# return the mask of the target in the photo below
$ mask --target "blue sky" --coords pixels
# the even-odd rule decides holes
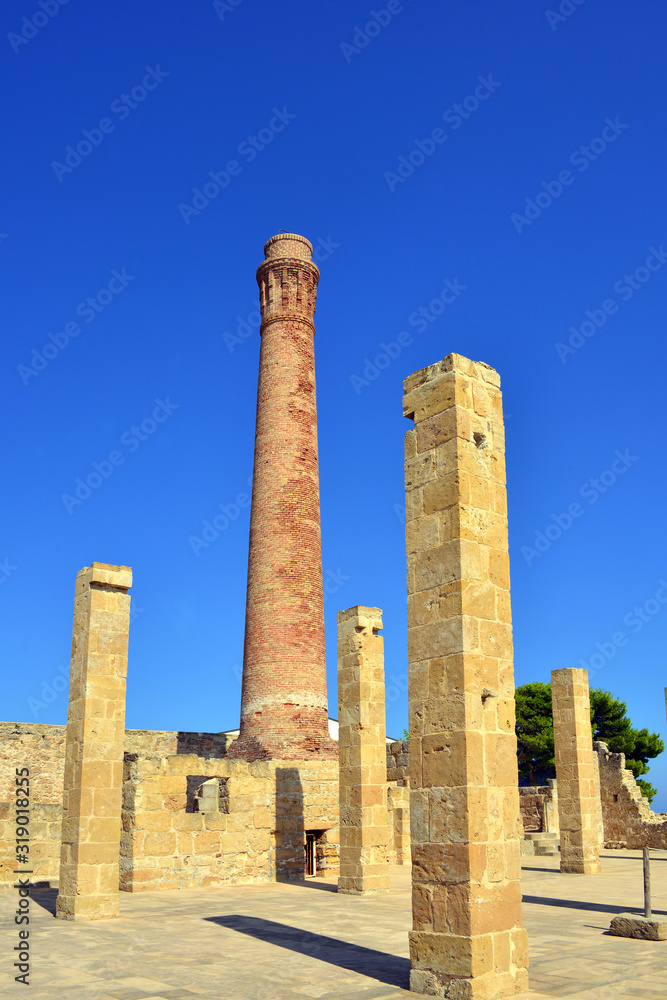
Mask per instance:
[[[263,0],[97,5],[5,0],[0,51],[5,116],[0,249],[5,334],[2,339],[4,508],[0,603],[3,619],[3,719],[64,723],[75,574],[92,560],[133,565],[134,577],[127,714],[128,727],[217,731],[238,725],[249,510],[243,500],[251,476],[258,353],[255,276],[265,240],[282,228],[306,235],[317,246],[321,271],[316,334],[323,543],[331,712],[335,716],[335,611],[360,603],[384,608],[389,733],[398,735],[407,722],[402,443],[402,379],[453,351],[493,365],[501,374],[507,423],[507,464],[517,683],[548,679],[553,668],[591,664],[591,683],[626,699],[634,724],[665,734],[667,529],[664,513],[664,319],[667,306],[667,221],[664,198],[666,10],[655,0],[640,5],[592,0],[549,7],[528,0],[512,5],[317,0],[280,5]],[[223,504],[230,524],[204,546],[192,545]],[[667,764],[658,759],[650,771],[667,810]],[[74,492],[92,474],[95,488]]]

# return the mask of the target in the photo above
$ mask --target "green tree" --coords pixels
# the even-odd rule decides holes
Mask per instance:
[[[658,790],[640,777],[648,772],[647,762],[664,751],[664,743],[657,733],[651,733],[646,729],[636,730],[627,714],[627,705],[609,692],[595,688],[590,690],[592,739],[605,742],[612,752],[623,752],[626,757],[626,766],[634,775],[644,797],[651,803]],[[516,688],[516,732],[518,743],[519,776],[530,784],[544,783],[555,776],[551,687],[548,683],[535,682]]]
[[[515,692],[516,704],[516,732],[518,743],[519,776],[531,785],[542,784],[555,776],[554,746],[551,687],[549,683],[535,682],[518,687]]]

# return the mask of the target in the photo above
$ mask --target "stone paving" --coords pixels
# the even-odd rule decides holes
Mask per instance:
[[[366,897],[337,894],[334,883],[318,879],[300,883],[253,885],[144,894],[121,894],[121,918],[86,924],[54,920],[55,890],[34,890],[31,908],[30,941],[32,957],[29,994],[13,981],[12,954],[19,937],[12,919],[18,894],[8,889],[0,893],[0,1000],[12,1000],[25,995],[34,1000],[261,1000],[384,1000],[415,995],[407,992],[409,966],[407,932],[410,926],[410,866],[394,866],[390,894]],[[524,921],[529,933],[531,993],[521,995],[526,1000],[557,997],[575,1000],[622,1000],[635,997],[662,1000],[667,996],[667,942],[646,942],[609,936],[608,927],[614,913],[643,907],[641,858],[639,852],[604,851],[601,875],[561,875],[556,857],[523,858]],[[667,913],[667,852],[652,851],[653,905],[655,913]]]

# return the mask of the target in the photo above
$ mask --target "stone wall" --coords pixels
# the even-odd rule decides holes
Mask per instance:
[[[542,832],[559,833],[557,790],[557,783],[555,779],[544,786],[519,786],[519,797],[521,816],[524,832]]]
[[[126,761],[122,873],[127,887],[129,865],[139,842],[146,844],[148,863],[139,870],[159,872],[159,888],[172,883],[192,886],[250,879],[254,867],[262,865],[259,831],[271,828],[270,865],[262,879],[286,876],[286,858],[294,854],[292,840],[297,836],[299,852],[295,863],[300,874],[303,866],[303,844],[306,830],[327,830],[315,842],[319,874],[338,874],[338,761],[306,762],[273,762],[266,764],[272,775],[264,796],[273,803],[272,822],[275,818],[276,783],[279,779],[285,798],[282,817],[277,818],[282,828],[255,826],[256,817],[238,784],[245,762],[224,760],[231,738],[225,734],[125,730]],[[31,857],[35,881],[57,883],[59,872],[65,740],[65,726],[0,722],[0,886],[10,886],[14,881],[15,767],[31,767],[32,827]],[[187,778],[232,777],[231,766],[236,766],[236,791],[230,798],[231,814],[216,818],[188,813],[183,816],[183,829],[177,830],[175,802],[194,798],[193,783]],[[159,835],[190,833],[193,852],[203,858],[193,866],[190,854],[163,855]],[[234,877],[229,845],[239,843],[221,835],[239,833],[235,809],[248,825],[246,847]],[[137,800],[137,787],[144,777],[153,780],[160,777],[159,788],[143,803]],[[197,835],[215,833],[219,843],[215,851],[209,852],[210,837],[193,840]],[[139,826],[134,825],[133,815],[138,811],[154,814],[139,821]],[[160,801],[169,816],[158,817]],[[181,835],[180,845],[190,848],[190,841]],[[159,864],[157,858],[172,858]],[[211,870],[209,858],[216,858]]]
[[[165,890],[304,877],[306,832],[316,831],[320,834],[316,843],[317,875],[337,875],[338,766],[336,761],[243,761],[180,755],[159,759],[126,755],[121,844],[121,888],[127,891]],[[197,791],[203,782],[216,777],[221,783],[217,810],[198,812]]]
[[[31,864],[36,882],[57,882],[59,872],[61,831],[63,781],[65,754],[65,726],[1,722],[0,727],[0,886],[10,886],[14,883],[15,831],[15,770],[28,766],[30,770],[31,828]]]
[[[409,750],[408,741],[397,741],[386,745],[386,750],[387,772],[387,779],[390,783],[395,782],[400,786],[409,786]]]
[[[663,850],[667,849],[667,813],[654,813],[646,799],[641,795],[641,791],[631,771],[625,768],[625,755],[621,753],[611,753],[604,742],[594,742],[599,764],[602,811],[605,847],[614,848],[640,849],[646,846]]]

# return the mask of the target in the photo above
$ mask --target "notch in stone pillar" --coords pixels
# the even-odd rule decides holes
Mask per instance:
[[[404,383],[404,414],[415,422],[405,438],[407,566],[413,929],[410,934],[411,990],[434,996],[494,1000],[527,990],[527,936],[522,927],[520,876],[520,824],[516,746],[502,401],[498,374],[487,365],[455,355],[412,375]]]
[[[599,779],[596,774],[596,762],[592,741],[588,671],[582,668],[565,668],[552,671],[551,678],[555,760],[557,777],[561,855],[560,870],[566,873],[595,874],[600,872],[601,822],[601,808],[599,798]]]
[[[339,790],[340,812],[340,873],[337,891],[352,894],[377,894],[389,891],[387,850],[390,839],[387,803],[386,740],[384,662],[381,609],[357,606],[338,613]]]
[[[55,916],[69,920],[90,920],[119,916],[119,864],[130,596],[127,592],[132,583],[132,568],[94,562],[80,571],[76,579],[65,763],[60,875]]]

